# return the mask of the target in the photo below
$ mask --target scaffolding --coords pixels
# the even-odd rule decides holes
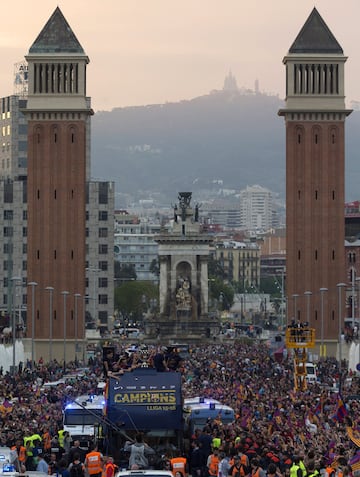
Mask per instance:
[[[22,61],[14,64],[14,95],[18,96],[25,99],[28,95],[28,65],[26,61]]]
[[[288,349],[294,349],[294,391],[303,391],[307,389],[306,371],[307,355],[307,348],[315,348],[315,329],[303,326],[298,326],[294,325],[287,328],[285,337],[286,341],[286,345]]]

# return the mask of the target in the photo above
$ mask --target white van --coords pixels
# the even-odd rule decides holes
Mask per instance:
[[[313,363],[308,362],[305,366],[306,366],[306,379],[307,383],[315,384],[317,381],[316,365]]]
[[[128,338],[139,338],[140,336],[140,330],[137,328],[126,328],[125,330]]]

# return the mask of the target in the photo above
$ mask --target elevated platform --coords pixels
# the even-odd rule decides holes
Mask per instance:
[[[285,340],[287,348],[294,350],[294,387],[295,391],[303,391],[307,389],[306,371],[307,353],[307,348],[315,348],[315,329],[307,327],[301,324],[290,326],[286,329]]]
[[[285,335],[285,340],[287,348],[293,349],[306,348],[315,348],[315,329],[307,327],[287,327]]]

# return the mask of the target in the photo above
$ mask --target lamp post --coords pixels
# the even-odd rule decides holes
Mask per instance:
[[[343,288],[347,287],[345,283],[339,283],[337,284],[338,290],[338,296],[339,318],[339,327],[338,331],[339,337],[338,335],[339,343],[339,391],[341,391],[341,384],[342,362],[342,344],[341,340],[342,330],[342,288]]]
[[[89,298],[88,294],[83,297],[84,302],[83,305],[83,331],[84,335],[83,342],[83,354],[82,359],[84,364],[85,364],[85,360],[86,342],[86,302]]]
[[[15,374],[16,352],[16,282],[21,282],[21,277],[16,276],[11,278],[12,284],[13,289],[12,290],[13,303],[12,312],[12,331],[13,347],[12,352],[13,350],[12,363],[12,374]]]
[[[352,269],[351,278],[352,276],[351,285],[351,295],[352,299],[351,303],[352,307],[352,327],[354,330],[355,318],[355,295],[356,297],[355,291],[355,287],[356,273],[355,269]]]
[[[96,305],[96,282],[97,274],[102,270],[98,268],[90,268],[92,267],[88,268],[85,270],[91,272],[94,274],[93,283],[93,320],[96,327],[97,322],[96,313],[97,310]]]
[[[359,318],[360,314],[359,312],[360,306],[360,277],[357,277],[356,280],[357,283],[358,281],[357,289],[358,287],[358,293],[356,294],[357,300],[357,313],[354,314],[357,314],[357,318]],[[353,323],[352,325],[354,330],[355,323],[355,320],[353,317]]]
[[[49,362],[53,361],[52,360],[52,351],[53,331],[53,296],[54,288],[50,286],[46,287],[45,290],[49,292]]]
[[[32,316],[32,328],[31,340],[32,338],[31,345],[31,351],[32,365],[34,365],[35,359],[34,347],[35,329],[35,288],[38,284],[37,282],[33,281],[28,283],[28,286],[31,286],[32,296],[31,310]]]
[[[320,352],[320,356],[325,357],[324,342],[324,293],[328,291],[328,289],[323,287],[324,288],[320,288],[321,304],[321,339]]]
[[[78,301],[77,299],[81,297],[81,294],[77,293],[74,294],[75,304],[75,362],[77,359],[77,354],[78,336]]]
[[[69,291],[62,291],[61,293],[63,296],[63,350],[64,372],[66,368],[66,321],[67,315],[66,304],[67,296],[69,295]]]
[[[281,321],[282,331],[284,328],[284,317],[285,305],[285,301],[284,296],[285,296],[284,277],[285,267],[282,267],[281,272],[281,279],[282,277],[281,286]]]
[[[310,303],[312,292],[310,291],[305,291],[304,294],[306,298],[307,304],[307,317],[308,327],[310,327],[310,316],[311,318],[310,309]]]
[[[294,320],[297,321],[297,299],[299,296],[299,294],[293,294],[292,296],[294,300]]]

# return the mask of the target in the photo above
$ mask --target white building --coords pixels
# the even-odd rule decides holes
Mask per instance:
[[[154,223],[139,219],[137,216],[128,214],[126,211],[117,211],[115,214],[114,254],[116,259],[120,264],[133,265],[138,280],[143,281],[154,281],[158,279],[151,271],[150,266],[153,260],[158,260],[158,245],[155,241],[156,235],[160,233],[161,227],[159,223]]]
[[[274,207],[273,200],[273,195],[271,191],[258,185],[251,186],[248,186],[239,193],[240,202],[241,228],[251,231],[265,231],[270,229],[273,224]]]

